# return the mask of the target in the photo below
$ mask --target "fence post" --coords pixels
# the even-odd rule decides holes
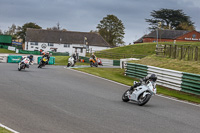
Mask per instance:
[[[198,47],[196,45],[195,52],[195,61],[198,61]]]
[[[175,45],[174,50],[174,58],[176,59],[177,47],[177,45]]]
[[[190,46],[188,46],[188,62],[190,58],[189,59],[190,55]]]
[[[183,46],[181,46],[181,58],[180,58],[182,61],[183,57]]]
[[[171,44],[170,46],[169,57],[170,58],[171,58],[172,48]]]

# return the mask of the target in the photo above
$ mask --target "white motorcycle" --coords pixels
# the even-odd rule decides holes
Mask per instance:
[[[145,83],[144,84],[141,80],[140,83],[141,85],[137,87],[133,90],[129,89],[126,91],[125,92],[122,96],[122,99],[124,102],[133,101],[137,102],[138,105],[142,106],[146,104],[150,99],[152,95],[155,95],[157,90],[156,87],[156,83],[153,81],[149,80]],[[138,83],[139,82],[134,81],[134,85]]]
[[[18,71],[21,71],[21,69],[29,68],[30,63],[30,59],[26,57],[25,58],[24,57],[20,63],[19,61],[18,67]]]
[[[75,61],[73,57],[69,57],[67,67],[71,67],[69,66],[73,67],[75,65]]]

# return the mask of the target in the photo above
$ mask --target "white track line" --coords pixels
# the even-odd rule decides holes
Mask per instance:
[[[107,79],[94,75],[84,72],[76,70],[69,68],[64,67],[64,68],[74,71],[84,74],[98,78],[111,82],[117,84],[122,85],[120,86],[130,87],[130,86],[120,83]],[[195,106],[200,107],[200,104],[191,103],[186,101],[179,100],[174,98],[169,97],[157,94],[155,95],[157,96],[168,99],[179,102],[189,104]]]
[[[16,131],[0,123],[0,127],[4,128],[14,133],[20,133]]]

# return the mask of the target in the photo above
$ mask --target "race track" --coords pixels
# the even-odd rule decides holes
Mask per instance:
[[[125,103],[121,101],[121,97],[127,87],[114,83],[98,78],[67,69],[62,66],[47,66],[39,70],[36,65],[32,66],[28,70],[17,71],[17,64],[0,63],[0,123],[9,127],[21,133],[200,133],[200,107],[164,98],[159,96],[155,96],[143,107],[139,106],[134,103]]]

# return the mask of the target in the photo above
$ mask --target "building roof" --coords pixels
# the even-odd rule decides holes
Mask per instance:
[[[143,36],[137,40],[133,42],[136,43],[143,43],[143,39],[145,35]]]
[[[73,44],[84,44],[84,40],[85,36],[87,38],[86,42],[88,42],[88,45],[93,46],[97,46],[110,47],[110,46],[103,38],[100,34],[91,32],[83,32],[65,31],[60,31],[50,30],[38,29],[34,29],[28,28],[26,32],[26,41],[31,42],[43,42],[50,43]]]
[[[158,35],[159,38],[166,39],[176,39],[176,38],[181,36],[191,31],[181,30],[158,30]],[[153,31],[147,35],[146,35],[142,38],[156,38],[157,36],[157,32],[156,34],[157,31],[155,31],[157,30]]]

